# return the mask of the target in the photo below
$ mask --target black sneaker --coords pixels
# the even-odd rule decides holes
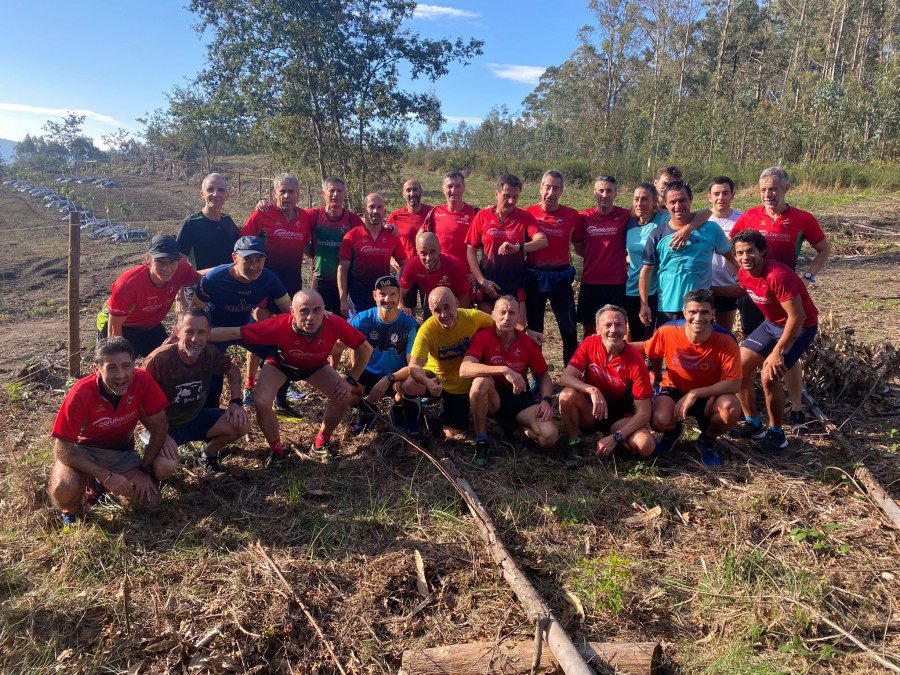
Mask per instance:
[[[734,427],[727,433],[729,437],[741,439],[762,439],[766,434],[766,429],[761,425],[755,425],[749,421],[744,421]]]
[[[205,450],[198,454],[195,464],[201,474],[210,478],[215,478],[227,475],[220,465],[218,455],[208,455]]]
[[[562,449],[560,456],[561,461],[565,469],[574,471],[579,469],[580,465],[578,458],[579,452],[579,446],[574,447],[569,445]]]
[[[252,408],[254,403],[254,388],[244,388],[242,402],[245,407]]]
[[[807,424],[807,419],[805,414],[802,410],[798,411],[791,410],[789,413],[791,432],[794,435],[800,436],[809,435],[810,430]]]
[[[681,438],[685,432],[684,423],[679,421],[673,430],[663,433],[656,443],[654,454],[659,455],[670,453],[674,446]]]
[[[478,440],[475,445],[476,447],[472,462],[473,466],[480,469],[484,469],[488,467],[490,463],[491,451],[491,446],[489,440]]]
[[[331,463],[337,461],[338,457],[331,446],[331,441],[325,441],[322,445],[317,447],[314,442],[311,448],[311,455],[318,461],[325,464]]]
[[[266,463],[266,467],[269,469],[279,470],[287,466],[287,458],[286,453],[278,454],[271,451]]]
[[[276,401],[273,408],[278,417],[299,421],[305,418],[298,412],[286,401]]]
[[[767,429],[764,434],[758,445],[759,449],[764,452],[770,454],[778,454],[783,450],[788,447],[788,441],[783,431],[775,431],[771,429]]]

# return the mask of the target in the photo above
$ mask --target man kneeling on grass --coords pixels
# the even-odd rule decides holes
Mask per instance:
[[[318,460],[326,463],[336,458],[330,443],[332,434],[351,406],[358,401],[362,390],[356,379],[361,376],[373,350],[363,334],[335,314],[326,315],[323,298],[317,291],[304,289],[296,293],[291,303],[290,313],[278,315],[256,323],[234,328],[212,328],[210,339],[216,341],[241,340],[251,345],[275,345],[261,370],[256,386],[254,401],[257,421],[271,448],[269,466],[278,467],[285,459],[278,418],[272,406],[277,392],[284,382],[304,380],[328,398],[321,426],[312,448],[312,454]],[[337,340],[351,349],[351,371],[340,376],[327,362]]]
[[[506,430],[517,425],[523,428],[526,435],[544,448],[552,447],[559,436],[553,419],[552,396],[553,386],[545,359],[536,343],[516,328],[521,307],[516,298],[504,294],[496,300],[491,316],[494,324],[475,333],[459,368],[460,378],[472,378],[469,397],[476,434],[476,450],[473,463],[478,468],[486,468],[490,461],[490,443],[487,437],[487,419],[489,415],[498,419]],[[542,399],[537,405],[525,379],[528,369],[539,380]]]
[[[648,457],[654,453],[654,440],[647,427],[651,417],[652,391],[648,370],[640,353],[625,341],[627,326],[627,314],[623,308],[613,305],[605,305],[598,310],[595,317],[596,334],[589,336],[579,345],[558,381],[564,388],[559,397],[560,414],[568,439],[565,463],[567,468],[578,469],[577,453],[581,446],[580,430],[590,433],[599,428],[603,434],[596,447],[596,457],[601,459],[610,455],[619,443],[641,457]]]
[[[246,435],[249,428],[249,416],[243,406],[241,394],[241,371],[228,356],[208,343],[210,324],[209,315],[202,309],[193,306],[184,313],[175,329],[177,343],[164,345],[152,352],[144,363],[144,368],[161,387],[170,404],[165,410],[169,428],[163,447],[168,455],[178,456],[177,447],[195,441],[207,442],[204,450],[197,456],[196,465],[206,476],[213,477],[223,474],[219,464],[219,451]],[[227,377],[232,398],[227,409],[205,406],[213,374]]]
[[[651,428],[663,434],[656,443],[655,454],[668,454],[684,433],[684,421],[687,416],[695,417],[701,432],[695,444],[705,465],[714,466],[722,464],[714,440],[735,426],[741,411],[736,395],[741,389],[742,374],[740,352],[734,335],[726,329],[714,325],[713,293],[705,288],[686,292],[683,305],[684,320],[672,321],[661,326],[649,341],[634,344],[635,348],[651,358],[664,357],[667,367],[663,377],[661,391],[652,405]]]
[[[67,393],[50,435],[55,439],[54,453],[55,461],[50,475],[49,491],[52,502],[62,510],[63,527],[67,528],[85,515],[86,506],[106,492],[145,504],[156,504],[160,499],[159,482],[172,474],[178,464],[178,456],[163,448],[168,428],[165,412],[168,403],[161,389],[145,371],[135,368],[135,349],[124,337],[117,336],[99,341],[94,352],[94,373],[78,381]],[[149,432],[150,438],[143,457],[135,450],[134,431],[139,420]]]

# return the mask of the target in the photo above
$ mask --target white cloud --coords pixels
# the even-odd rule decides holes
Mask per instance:
[[[453,19],[470,19],[479,18],[481,15],[477,13],[465,10],[449,7],[427,4],[417,3],[414,11],[413,18],[418,19],[435,21]]]
[[[483,122],[483,118],[479,117],[458,116],[450,115],[446,115],[445,118],[446,122],[454,124],[459,124],[460,122],[464,122],[470,125],[478,125]]]
[[[488,63],[487,65],[495,76],[501,78],[532,85],[538,84],[540,78],[546,69],[545,67],[492,63]]]
[[[90,110],[71,110],[63,108],[51,108],[10,103],[4,103],[0,102],[0,110],[15,112],[65,117],[70,112],[83,116],[87,118],[115,126],[121,126],[121,123],[113,118]]]

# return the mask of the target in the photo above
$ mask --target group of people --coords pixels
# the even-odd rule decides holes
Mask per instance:
[[[765,170],[758,180],[762,205],[743,214],[731,208],[735,184],[727,177],[715,177],[707,188],[711,209],[693,211],[693,193],[676,166],[668,166],[634,189],[632,209],[615,206],[619,186],[611,175],[598,176],[593,191],[597,206],[580,212],[561,203],[565,176],[551,169],[541,178],[539,203],[520,210],[521,180],[508,173],[497,179],[494,205],[480,210],[464,202],[465,177],[455,170],[443,176],[444,205],[428,206],[418,180],[408,180],[401,189],[406,206],[389,214],[379,194],[365,197],[362,218],[345,207],[346,184],[336,176],[323,181],[321,208],[298,209],[299,182],[287,173],[274,178],[272,201],[261,200],[242,230],[222,211],[230,194],[224,176],[210,173],[201,184],[202,210],[184,220],[177,236],[156,235],[142,263],[119,276],[99,317],[93,372],[68,392],[54,426],[55,458],[49,492],[69,525],[106,492],[151,503],[159,498],[159,483],[177,468],[180,444],[204,442],[195,464],[207,476],[221,475],[220,452],[249,431],[249,405],[270,447],[270,465],[279,466],[287,460],[279,419],[300,417],[289,403],[289,385],[302,380],[328,398],[311,454],[323,463],[337,458],[331,435],[353,406],[359,409],[356,434],[373,428],[381,399],[390,398],[389,422],[422,444],[422,403],[437,399],[445,438],[475,430],[473,465],[487,468],[493,452],[486,419],[493,417],[507,438],[519,428],[543,449],[557,445],[553,382],[542,349],[548,299],[560,334],[565,369],[559,377],[558,409],[565,435],[561,457],[568,468],[578,468],[583,434],[602,433],[591,453],[603,458],[619,447],[643,457],[670,452],[684,433],[684,418],[694,416],[701,432],[695,444],[707,466],[721,463],[714,439],[726,433],[757,440],[761,450],[777,453],[786,447],[784,379],[790,394],[789,424],[802,434],[800,357],[817,333],[817,311],[806,289],[829,258],[830,247],[813,215],[787,205],[788,174],[778,166]],[[802,279],[794,270],[804,239],[817,253]],[[225,352],[234,343],[248,350],[246,380]],[[769,418],[764,426],[756,407],[755,378],[759,369]],[[143,454],[135,450],[134,430],[139,421],[146,429]],[[301,275],[304,256],[313,258],[313,278],[307,288]],[[162,323],[175,301],[177,326],[170,337]],[[572,251],[583,260],[577,304]],[[740,346],[731,330],[739,307],[744,341]],[[220,407],[225,378],[232,398]],[[345,372],[339,372],[344,352],[350,352]]]

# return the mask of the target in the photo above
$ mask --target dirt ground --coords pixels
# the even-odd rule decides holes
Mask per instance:
[[[45,490],[52,449],[47,435],[64,392],[67,230],[36,199],[0,186],[0,243],[5,263],[0,283],[0,496],[0,568],[0,666],[4,672],[338,672],[335,662],[300,607],[306,606],[348,673],[397,673],[405,650],[476,641],[533,641],[533,628],[491,559],[464,505],[428,461],[404,459],[400,441],[385,428],[355,437],[345,425],[337,433],[342,463],[322,467],[307,455],[324,402],[314,393],[297,403],[308,419],[281,426],[294,460],[288,472],[265,471],[266,443],[256,428],[225,463],[230,477],[209,482],[185,466],[165,487],[163,505],[155,510],[101,507],[73,534],[62,538]],[[575,640],[661,641],[665,673],[888,673],[876,660],[900,654],[900,574],[898,534],[855,484],[849,460],[816,423],[812,436],[794,440],[784,457],[761,456],[744,443],[724,443],[722,468],[705,468],[686,439],[672,455],[649,463],[616,456],[609,464],[585,460],[579,472],[563,471],[554,455],[537,451],[522,437],[499,448],[489,471],[470,471],[471,443],[460,439],[433,447],[458,465],[492,513],[511,552]],[[835,255],[813,292],[836,346],[820,346],[809,368],[817,397],[895,500],[900,498],[899,386],[893,375],[880,381],[868,375],[885,352],[878,342],[898,339],[900,306],[900,198],[887,196],[824,213],[823,224],[835,243]],[[132,221],[151,232],[175,232],[182,218],[200,208],[194,187],[153,177],[125,177],[117,194],[96,190],[95,202],[134,202]],[[85,349],[94,343],[94,318],[116,274],[141,260],[146,243],[120,244],[82,242],[81,341]],[[562,367],[558,335],[550,328],[546,353],[555,373]],[[282,569],[289,586],[282,585],[252,545],[260,542]],[[245,195],[228,209],[241,224],[257,196]],[[417,591],[416,552],[422,556],[426,589]]]

